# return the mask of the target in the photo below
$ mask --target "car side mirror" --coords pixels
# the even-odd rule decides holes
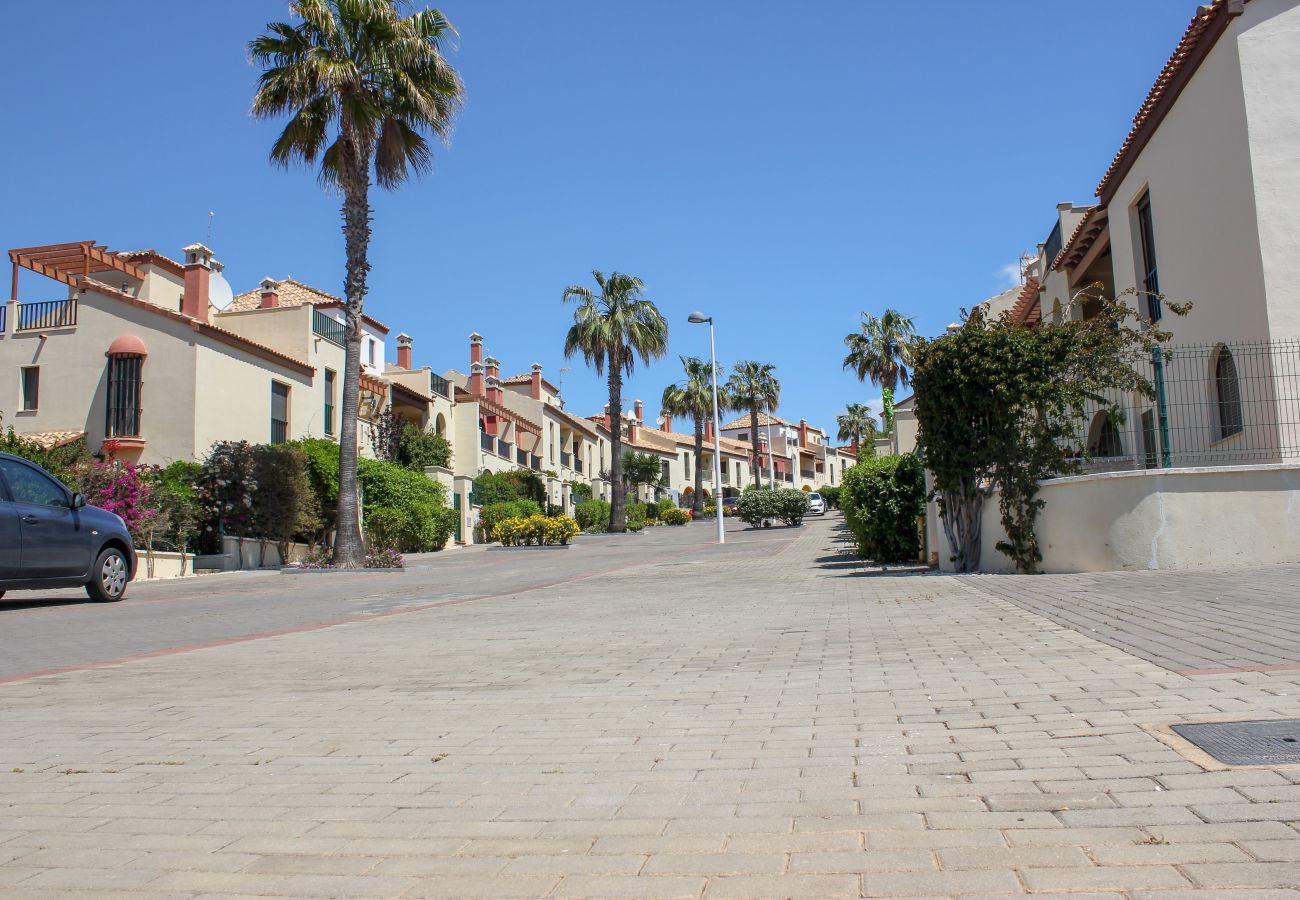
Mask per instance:
[[[73,492],[72,498],[71,509],[79,509],[87,505],[86,499],[82,494]]]

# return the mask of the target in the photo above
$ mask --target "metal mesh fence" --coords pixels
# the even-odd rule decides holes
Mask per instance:
[[[1112,391],[1102,401],[1089,404],[1069,453],[1083,458],[1083,470],[1091,472],[1164,467],[1186,467],[1300,461],[1300,341],[1286,340],[1187,345],[1175,345],[1135,364],[1155,387],[1155,398]]]

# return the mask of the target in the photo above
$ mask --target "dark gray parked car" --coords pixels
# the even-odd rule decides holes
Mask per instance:
[[[103,602],[119,601],[135,573],[137,561],[130,534],[122,520],[113,513],[87,504],[84,497],[68,489],[41,467],[19,457],[0,452],[0,597],[8,590],[84,586],[91,599]]]

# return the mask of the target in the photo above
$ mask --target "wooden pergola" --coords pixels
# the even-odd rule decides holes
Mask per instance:
[[[76,242],[15,249],[9,251],[12,269],[11,301],[18,301],[19,268],[24,268],[69,285],[75,284],[78,278],[84,278],[94,274],[109,271],[119,272],[136,279],[143,279],[143,273],[136,265],[93,241]]]

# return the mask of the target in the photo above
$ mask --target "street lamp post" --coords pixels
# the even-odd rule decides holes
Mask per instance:
[[[725,543],[725,526],[722,499],[721,457],[720,446],[721,435],[720,428],[716,354],[714,335],[714,319],[698,311],[690,313],[688,322],[695,324],[707,323],[709,327],[710,343],[710,358],[712,382],[714,439],[714,496],[718,543]]]

